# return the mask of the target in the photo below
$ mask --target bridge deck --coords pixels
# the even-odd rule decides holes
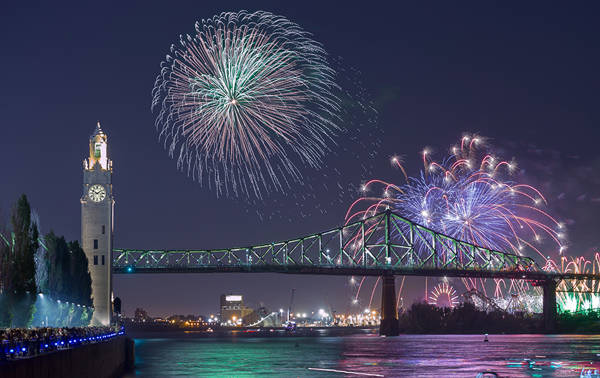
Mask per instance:
[[[270,273],[377,276],[386,275],[435,276],[520,279],[536,281],[557,280],[600,280],[600,275],[545,272],[532,258],[508,252],[496,251],[452,238],[406,219],[388,210],[356,222],[296,239],[247,247],[206,250],[149,250],[117,249],[113,250],[113,273]]]
[[[383,268],[370,268],[315,266],[307,266],[293,265],[285,267],[280,265],[264,265],[260,266],[219,266],[185,267],[178,266],[168,267],[113,267],[113,274],[130,274],[185,273],[267,273],[290,274],[321,275],[360,276],[376,276],[391,275],[439,277],[457,277],[486,278],[513,279],[537,281],[544,281],[549,279],[560,280],[600,280],[600,275],[567,273],[567,274],[538,271],[533,272],[505,271],[467,270],[454,269],[442,270],[437,269]]]

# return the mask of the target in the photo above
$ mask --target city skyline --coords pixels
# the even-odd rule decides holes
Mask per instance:
[[[5,106],[6,138],[12,141],[2,152],[3,161],[18,160],[6,168],[10,184],[2,186],[0,209],[7,215],[10,204],[23,191],[40,215],[42,232],[54,231],[71,239],[80,239],[81,160],[86,156],[88,138],[99,119],[108,136],[114,166],[115,218],[115,246],[125,248],[214,248],[250,245],[300,236],[341,224],[350,202],[339,204],[335,195],[304,199],[302,206],[328,210],[302,217],[298,200],[276,195],[257,203],[218,197],[209,187],[202,187],[178,171],[158,140],[150,107],[150,92],[158,65],[179,33],[192,32],[194,21],[208,17],[222,10],[186,4],[183,12],[165,18],[159,6],[142,7],[140,3],[126,6],[116,15],[106,9],[70,9],[72,19],[57,9],[12,10],[13,19],[4,23],[16,58],[6,64],[5,71],[19,73],[7,79],[8,90],[2,94]],[[389,166],[390,155],[404,155],[408,168],[418,169],[420,148],[430,145],[443,157],[444,148],[467,131],[478,132],[516,160],[534,182],[551,195],[550,206],[569,226],[571,245],[580,254],[590,254],[599,244],[591,223],[600,203],[599,183],[593,176],[600,164],[594,149],[599,117],[594,100],[599,77],[595,71],[600,55],[593,42],[591,12],[570,8],[568,12],[521,5],[522,16],[511,19],[513,29],[495,33],[512,9],[481,5],[468,8],[431,9],[414,5],[363,16],[359,8],[349,8],[338,14],[339,9],[324,7],[315,15],[307,9],[296,11],[267,3],[259,7],[280,13],[303,26],[334,56],[341,56],[348,65],[362,72],[361,79],[378,111],[383,143],[370,163],[374,168],[363,180],[375,177],[399,180],[400,174]],[[292,288],[297,288],[297,303],[308,305],[310,301],[343,309],[352,306],[349,277],[313,277],[266,274],[197,274],[193,275],[117,276],[114,283],[115,296],[121,296],[126,314],[141,306],[151,312],[199,312],[217,297],[213,293],[236,291],[259,302],[263,292],[266,306],[284,302]],[[407,283],[407,289],[414,300],[421,296],[422,279]],[[41,38],[39,50],[18,42],[18,36]],[[527,49],[518,62],[512,54]],[[42,66],[53,75],[38,75]],[[356,44],[363,46],[366,52],[353,51]],[[264,218],[257,222],[257,210]],[[370,299],[367,293],[359,305]],[[70,46],[86,46],[72,51]],[[373,36],[375,26],[382,28]]]

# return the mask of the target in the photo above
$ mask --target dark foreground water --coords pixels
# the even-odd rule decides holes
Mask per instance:
[[[148,377],[209,376],[226,376],[230,377],[251,376],[301,377],[348,376],[394,376],[475,377],[479,372],[492,371],[503,377],[579,377],[583,369],[584,375],[600,368],[600,336],[494,335],[489,335],[489,342],[484,343],[481,335],[407,335],[387,338],[364,334],[338,337],[266,337],[184,338],[150,338],[136,339],[136,376]]]

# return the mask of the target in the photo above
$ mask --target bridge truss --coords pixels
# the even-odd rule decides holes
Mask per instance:
[[[205,250],[151,250],[117,249],[113,251],[113,273],[206,272],[264,272],[349,275],[383,275],[387,274],[465,277],[470,276],[489,278],[547,279],[547,275],[531,258],[485,248],[451,238],[409,220],[389,210],[337,228],[295,239],[247,247]]]

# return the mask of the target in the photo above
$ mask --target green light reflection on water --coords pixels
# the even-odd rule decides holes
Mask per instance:
[[[273,338],[268,341],[258,338],[245,338],[224,340],[212,339],[152,339],[136,340],[136,356],[142,355],[147,356],[143,359],[136,357],[136,370],[143,371],[143,376],[243,376],[266,375],[289,376],[322,376],[322,373],[312,373],[306,369],[310,367],[325,368],[336,368],[336,363],[342,351],[339,342],[335,342],[326,336],[319,338]],[[315,351],[318,351],[319,361],[314,361]]]

